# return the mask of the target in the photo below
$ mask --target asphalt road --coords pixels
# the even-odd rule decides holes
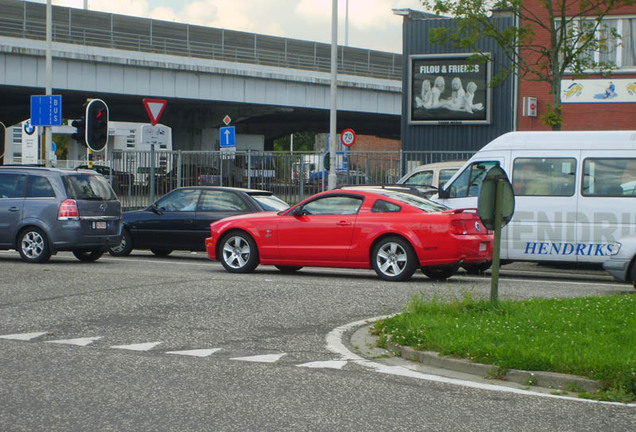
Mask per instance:
[[[372,271],[304,269],[294,275],[284,275],[269,267],[259,267],[254,274],[232,276],[202,254],[179,253],[162,260],[142,251],[124,259],[105,256],[94,264],[82,264],[70,254],[61,253],[44,265],[23,264],[15,251],[1,251],[0,262],[0,431],[403,431],[600,431],[633,431],[636,427],[636,405],[607,404],[561,397],[515,388],[513,392],[500,385],[480,386],[406,373],[408,366],[380,368],[373,364],[397,365],[396,359],[354,359],[341,351],[357,352],[348,339],[359,323],[370,318],[399,312],[414,294],[451,298],[470,293],[475,297],[490,297],[490,278],[461,275],[436,284],[419,273],[408,283],[381,282]],[[499,289],[500,299],[626,294],[635,292],[630,285],[614,283],[603,271],[574,269],[567,270],[517,264],[503,268]]]

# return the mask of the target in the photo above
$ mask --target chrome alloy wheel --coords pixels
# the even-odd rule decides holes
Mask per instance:
[[[227,241],[224,242],[222,251],[223,255],[223,261],[230,267],[237,270],[243,269],[249,261],[251,254],[251,248],[249,242],[242,236],[231,236]]]
[[[23,236],[21,242],[20,246],[24,256],[30,260],[37,260],[42,255],[45,250],[46,244],[45,240],[39,232],[34,230],[35,231],[30,231]]]
[[[404,270],[408,262],[408,256],[406,251],[400,244],[392,242],[387,242],[379,249],[376,258],[377,268],[383,273],[388,276],[393,277],[400,275]]]

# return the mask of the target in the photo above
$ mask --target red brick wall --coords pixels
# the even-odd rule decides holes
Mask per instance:
[[[604,103],[600,104],[588,103],[577,103],[575,104],[563,104],[564,122],[561,130],[627,130],[636,129],[636,103]],[[530,81],[522,78],[520,82],[519,97],[519,119],[518,130],[550,130],[539,119],[553,99],[549,91],[549,86],[542,82]],[[522,104],[523,98],[528,96],[536,97],[538,101],[538,117],[524,117]],[[538,0],[524,0],[524,5],[532,9],[545,20],[548,16]],[[537,28],[534,42],[538,45],[547,46],[549,42],[549,34]],[[614,10],[611,15],[636,16],[636,6]],[[636,78],[636,74],[615,73],[611,76],[620,79]],[[528,54],[529,59],[533,58]]]

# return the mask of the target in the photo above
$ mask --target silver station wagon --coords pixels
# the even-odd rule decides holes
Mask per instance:
[[[121,204],[107,180],[102,175],[90,170],[69,170],[24,166],[0,166],[0,249],[16,249],[25,262],[40,263],[48,261],[50,257],[60,251],[70,251],[81,261],[96,261],[110,246],[119,244],[121,236],[122,222]]]

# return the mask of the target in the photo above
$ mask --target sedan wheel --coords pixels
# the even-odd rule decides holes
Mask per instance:
[[[108,251],[110,255],[118,257],[129,256],[133,249],[133,243],[131,234],[127,230],[123,230],[121,240],[118,245],[109,247]]]
[[[73,255],[78,259],[83,262],[93,262],[99,259],[103,255],[106,250],[103,248],[99,248],[97,249],[81,249],[72,251]]]
[[[275,266],[279,271],[283,273],[288,274],[296,272],[303,268],[300,266],[282,266],[276,265],[278,266]]]
[[[377,274],[381,279],[389,281],[405,281],[411,278],[417,267],[416,257],[410,244],[400,237],[389,237],[380,241],[374,248],[372,255],[373,266]]]
[[[240,232],[235,232],[227,235],[220,241],[221,249],[219,256],[221,262],[223,266],[227,271],[235,273],[248,273],[253,271],[257,266],[259,262],[258,251],[255,242],[248,234]]]
[[[19,236],[18,250],[23,260],[27,262],[36,263],[42,263],[48,261],[51,255],[49,243],[47,238],[43,231],[37,228],[34,227],[25,229]]]

